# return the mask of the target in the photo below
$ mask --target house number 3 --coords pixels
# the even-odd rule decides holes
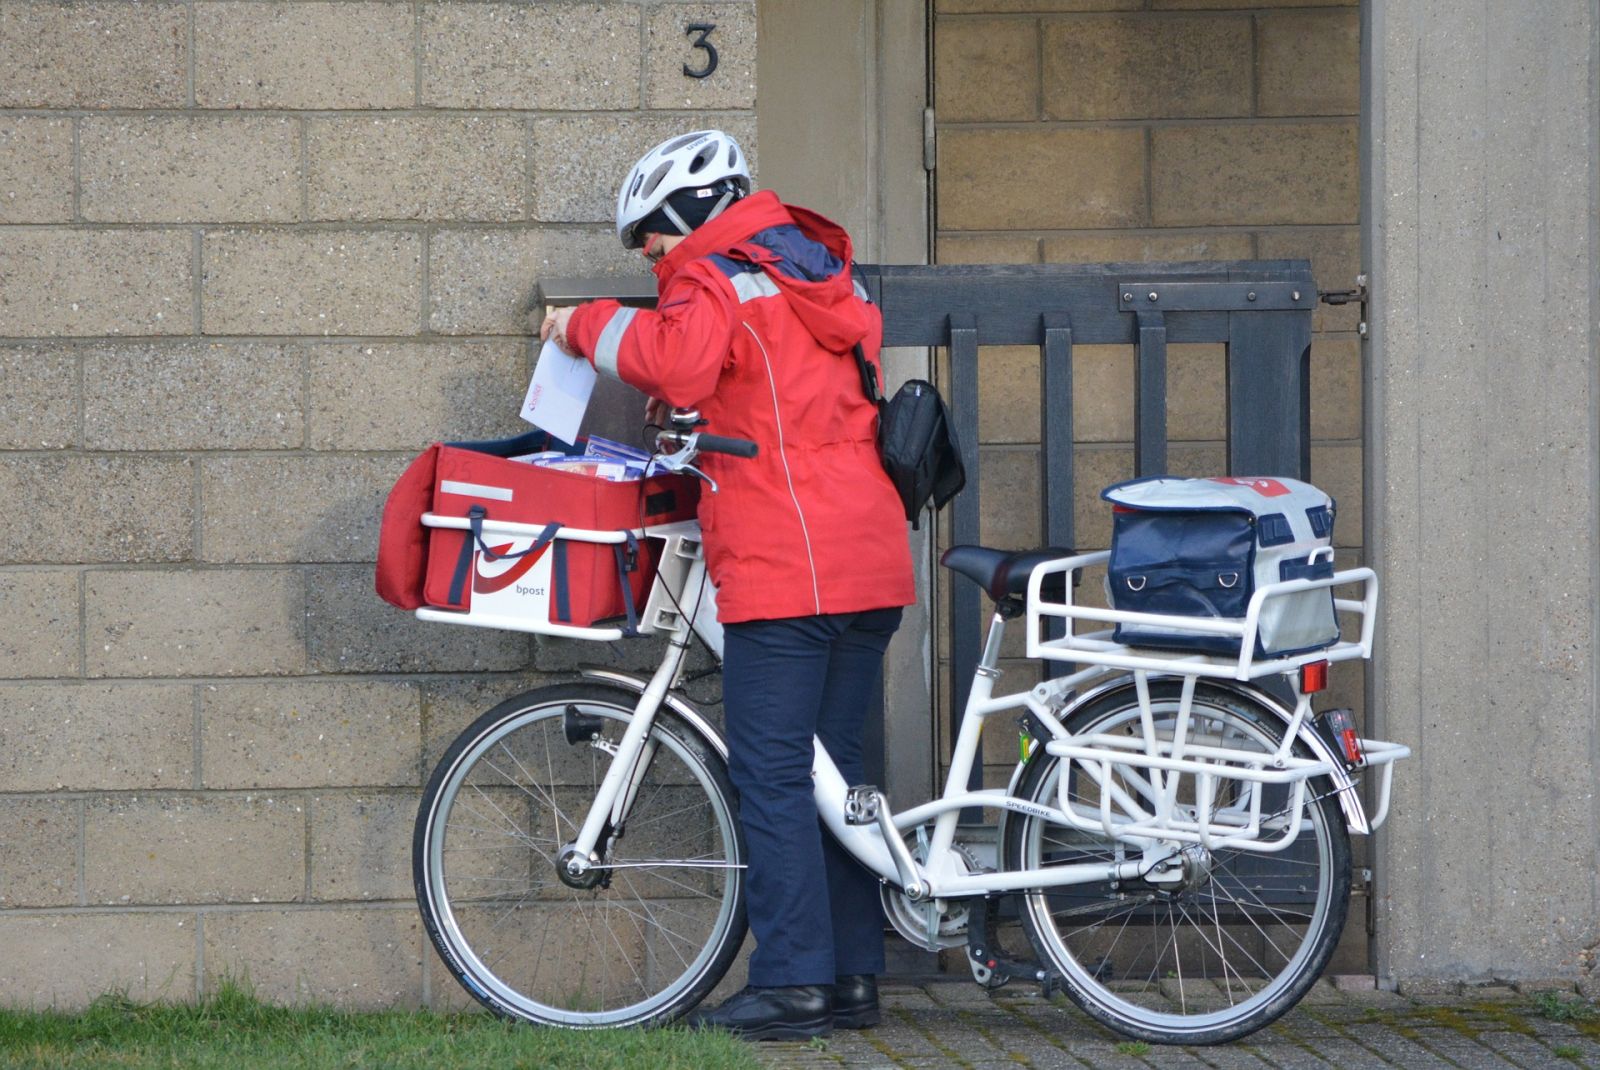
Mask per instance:
[[[708,77],[718,68],[718,53],[716,47],[708,41],[709,34],[717,27],[711,23],[694,23],[685,26],[685,35],[697,35],[691,45],[692,49],[703,49],[707,55],[703,67],[696,69],[685,63],[682,68],[684,75],[692,78],[701,79]]]

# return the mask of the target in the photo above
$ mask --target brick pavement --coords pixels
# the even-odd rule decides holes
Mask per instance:
[[[1084,1070],[1211,1068],[1218,1070],[1534,1070],[1549,1068],[1600,1070],[1600,1008],[1585,1020],[1554,1020],[1539,1011],[1530,993],[1503,988],[1434,993],[1415,999],[1388,991],[1339,991],[1325,980],[1294,1010],[1267,1029],[1230,1046],[1169,1048],[1130,1043],[1097,1025],[1062,996],[1043,999],[1035,988],[1018,984],[989,993],[968,982],[938,981],[884,985],[884,1023],[867,1031],[838,1031],[824,1042],[762,1044],[757,1057],[772,1070],[867,1070],[959,1068],[966,1070]]]

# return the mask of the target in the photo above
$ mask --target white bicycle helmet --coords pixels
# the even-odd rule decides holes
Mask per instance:
[[[730,184],[707,218],[713,218],[735,199],[750,191],[751,179],[745,156],[734,138],[721,130],[702,130],[673,137],[655,146],[634,165],[619,190],[616,219],[618,235],[626,249],[640,248],[643,243],[636,230],[638,224],[659,209],[686,235],[692,229],[666,202],[670,195],[684,189],[702,189],[727,179]]]

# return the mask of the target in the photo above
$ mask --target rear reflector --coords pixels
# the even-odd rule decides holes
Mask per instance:
[[[1305,694],[1312,694],[1320,692],[1326,688],[1329,663],[1325,660],[1308,663],[1301,667],[1301,691]]]

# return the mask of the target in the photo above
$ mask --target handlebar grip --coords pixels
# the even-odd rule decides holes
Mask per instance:
[[[745,458],[754,458],[758,453],[758,445],[754,442],[747,440],[710,434],[701,432],[697,437],[696,442],[698,450],[705,453],[718,453]]]

